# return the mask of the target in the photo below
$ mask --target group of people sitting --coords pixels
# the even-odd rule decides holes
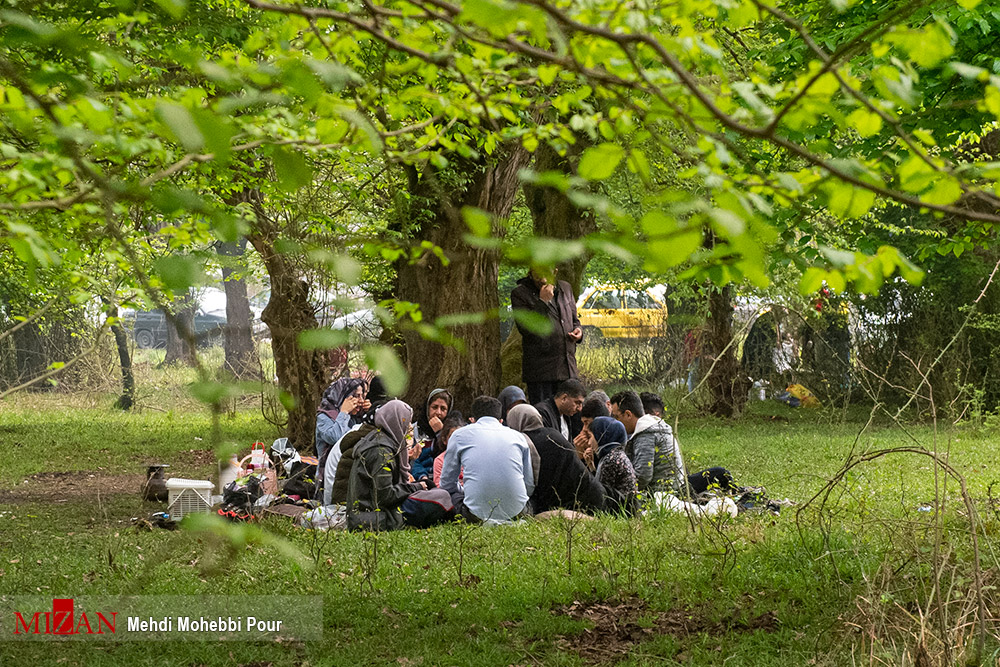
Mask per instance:
[[[349,529],[394,530],[410,523],[427,526],[426,518],[445,519],[457,515],[470,522],[503,522],[560,508],[584,513],[609,512],[633,516],[660,491],[685,499],[714,487],[725,492],[735,488],[731,476],[724,468],[712,468],[687,476],[673,430],[662,418],[663,400],[655,394],[623,391],[610,398],[603,391],[588,392],[582,383],[572,378],[561,383],[553,396],[532,407],[519,387],[506,387],[498,397],[478,396],[466,417],[453,408],[453,395],[446,389],[434,389],[416,412],[402,400],[388,398],[377,376],[368,387],[362,379],[338,379],[324,393],[317,420],[316,446],[319,463],[317,479],[323,505],[345,505]]]

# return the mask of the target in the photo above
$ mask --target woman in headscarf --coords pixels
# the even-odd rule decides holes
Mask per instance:
[[[361,423],[360,415],[371,407],[365,398],[367,383],[361,378],[340,378],[332,383],[324,392],[319,407],[315,435],[315,445],[317,456],[320,460],[320,467],[325,464],[325,454],[351,428]]]
[[[560,508],[592,513],[604,508],[604,492],[601,486],[586,468],[573,447],[558,430],[543,427],[541,414],[533,406],[522,404],[513,407],[508,414],[507,422],[510,427],[521,432],[530,440],[539,457],[539,463],[536,467],[537,479],[531,500],[534,511],[538,513]]]
[[[353,461],[353,448],[360,440],[374,429],[375,412],[388,400],[381,377],[377,375],[370,380],[365,402],[371,406],[365,411],[353,416],[352,420],[360,418],[361,423],[349,429],[334,446],[327,448],[325,455],[326,459],[325,463],[321,461],[317,473],[318,492],[322,494],[323,505],[329,505],[333,503],[342,504],[346,503],[347,486]]]
[[[509,410],[517,405],[526,404],[527,400],[523,390],[519,386],[511,385],[503,389],[498,397],[501,403],[502,412],[501,415],[501,421],[509,426],[508,419]]]
[[[409,472],[417,480],[430,478],[433,474],[433,465],[434,459],[433,448],[436,436],[441,431],[444,420],[450,411],[453,400],[449,390],[438,388],[430,392],[424,408],[417,418],[414,427],[414,441],[420,445],[420,452],[416,460],[409,464]]]
[[[596,466],[596,477],[605,490],[605,511],[630,515],[634,515],[638,508],[638,487],[636,473],[623,447],[627,441],[627,434],[622,423],[610,417],[596,417],[590,425],[590,430]]]
[[[425,483],[406,482],[400,461],[407,455],[406,439],[412,417],[412,408],[404,402],[395,399],[388,402],[375,412],[375,430],[355,445],[353,463],[348,485],[347,504],[348,528],[376,531],[393,530],[403,527],[403,518],[400,506],[413,492],[428,488]]]

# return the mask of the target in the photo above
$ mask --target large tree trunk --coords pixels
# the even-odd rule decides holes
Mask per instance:
[[[235,378],[243,380],[260,379],[260,363],[252,332],[253,313],[250,308],[246,282],[239,270],[234,265],[236,259],[244,256],[247,242],[245,238],[237,242],[217,244],[217,253],[229,260],[223,262],[222,270],[226,299],[227,322],[224,340],[225,359],[224,366]]]
[[[194,340],[194,325],[195,307],[192,293],[189,289],[188,292],[180,298],[175,300],[171,306],[174,317],[166,320],[167,337],[165,358],[161,366],[182,363],[193,366],[195,362],[195,350],[192,344]]]
[[[298,344],[298,334],[318,326],[313,309],[308,300],[309,285],[299,277],[294,264],[283,254],[275,249],[278,234],[272,223],[267,219],[259,190],[244,190],[243,196],[254,205],[256,220],[248,239],[261,256],[270,279],[270,298],[262,313],[262,319],[269,328],[279,386],[285,397],[284,403],[288,413],[286,433],[290,443],[302,453],[313,451],[317,404],[329,380],[323,350],[302,350]]]
[[[572,203],[563,192],[551,187],[540,187],[525,183],[524,188],[526,204],[532,216],[535,235],[566,240],[577,240],[597,230],[596,221],[589,211],[579,208]],[[536,151],[533,168],[535,172],[557,171],[571,176],[575,175],[580,154],[590,143],[582,136],[567,152],[566,156],[560,156],[548,143],[542,143]],[[580,295],[585,268],[591,257],[589,252],[559,264],[559,279],[569,282],[576,296]]]
[[[711,356],[715,361],[707,382],[712,398],[709,410],[715,415],[722,417],[737,417],[742,411],[748,398],[749,382],[736,358],[733,325],[734,308],[732,302],[732,285],[727,285],[722,288],[711,288],[709,296],[709,311],[707,347]]]
[[[492,215],[497,235],[496,220],[508,216],[516,199],[518,186],[517,172],[526,162],[527,154],[519,148],[512,148],[491,164],[453,162],[453,168],[458,169],[469,179],[463,192],[441,193],[439,182],[429,173],[410,172],[409,189],[412,200],[425,207],[424,211],[414,211],[412,218],[425,220],[414,236],[440,246],[449,260],[447,267],[430,252],[415,263],[403,262],[397,264],[397,299],[419,303],[425,320],[433,322],[437,318],[448,314],[494,311],[499,307],[498,288],[499,254],[496,249],[472,248],[462,240],[468,230],[459,210],[464,206],[474,206]],[[411,405],[420,406],[434,387],[448,387],[454,392],[456,408],[467,411],[475,397],[482,394],[497,395],[500,378],[500,335],[497,319],[489,318],[485,322],[454,327],[450,332],[463,340],[462,349],[425,340],[415,331],[404,331],[410,381],[407,398]]]

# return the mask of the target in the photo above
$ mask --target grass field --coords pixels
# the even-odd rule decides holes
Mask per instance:
[[[322,595],[324,640],[309,643],[149,642],[0,643],[0,664],[341,665],[529,665],[641,664],[752,665],[951,664],[971,656],[978,589],[995,618],[999,523],[990,494],[1000,436],[971,429],[870,420],[868,412],[795,411],[761,403],[736,424],[684,415],[677,426],[689,469],[724,464],[742,484],[765,485],[770,495],[799,503],[778,516],[745,514],[731,521],[692,523],[683,515],[648,517],[643,521],[537,522],[485,529],[458,525],[375,536],[300,530],[277,518],[248,529],[139,531],[130,520],[162,507],[138,500],[138,484],[147,463],[169,463],[171,475],[207,477],[213,472],[212,419],[191,404],[168,410],[164,401],[146,401],[136,414],[115,413],[107,396],[52,395],[14,395],[0,407],[0,447],[8,456],[0,471],[0,595]],[[846,473],[820,509],[818,501],[802,508],[841,467],[849,455],[902,446],[936,449],[966,481],[977,519],[971,522],[957,482],[945,480],[928,456],[900,452],[862,464]],[[241,443],[274,438],[275,431],[249,399],[218,421],[218,439]],[[996,620],[989,622],[984,664],[997,664]],[[973,568],[972,527],[979,542],[980,570]]]

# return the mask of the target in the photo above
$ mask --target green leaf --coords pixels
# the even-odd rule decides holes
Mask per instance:
[[[700,229],[691,229],[664,239],[652,241],[646,244],[645,253],[647,260],[646,265],[654,270],[664,270],[678,265],[688,260],[703,245],[703,237]]]
[[[182,18],[186,12],[188,4],[188,0],[155,0],[156,4],[169,14],[175,20]]]
[[[949,176],[943,174],[938,177],[931,189],[925,194],[921,196],[921,200],[934,205],[948,205],[953,203],[959,199],[962,195],[962,189],[957,180]]]
[[[954,50],[950,37],[942,26],[933,23],[920,30],[902,30],[891,32],[886,36],[886,40],[902,48],[917,65],[928,68],[933,67],[953,54]]]
[[[856,218],[866,215],[875,202],[875,194],[868,190],[856,187],[840,181],[830,181],[825,189],[828,195],[828,208],[835,216],[843,218]]]
[[[368,366],[376,371],[381,375],[387,394],[391,396],[397,396],[404,393],[408,384],[408,374],[405,367],[400,360],[395,351],[388,347],[381,345],[367,345],[364,349],[365,358]]]
[[[349,341],[349,335],[347,331],[327,328],[317,328],[303,331],[298,335],[298,345],[300,349],[305,350],[330,349],[340,347]]]
[[[294,191],[310,183],[312,179],[312,170],[302,153],[278,147],[272,155],[280,187],[286,191]]]
[[[588,180],[603,180],[610,177],[625,155],[624,149],[620,146],[610,143],[603,143],[587,149],[581,158],[578,169],[578,174]]]
[[[203,274],[202,269],[202,263],[190,255],[170,255],[156,259],[153,263],[154,273],[160,277],[166,287],[175,292],[182,292],[195,285],[201,280]]]
[[[464,206],[461,211],[464,219],[471,232],[476,236],[481,237],[490,237],[492,230],[492,223],[489,214],[476,207]]]
[[[809,267],[803,274],[799,282],[799,291],[804,296],[808,296],[814,294],[820,290],[827,277],[828,273],[826,270],[815,267]]]
[[[555,80],[560,70],[560,67],[556,65],[542,65],[537,68],[538,77],[542,84],[547,86],[552,84]]]
[[[162,102],[157,104],[156,109],[157,116],[166,126],[172,138],[179,143],[189,152],[199,152],[205,147],[205,139],[192,114],[187,108],[175,103]]]
[[[847,118],[850,127],[855,130],[863,137],[869,137],[881,132],[883,121],[879,115],[864,108],[859,108],[852,112]]]
[[[518,325],[529,332],[538,336],[544,337],[548,336],[552,333],[553,327],[549,318],[539,313],[533,311],[518,309],[514,309],[511,314]]]
[[[629,153],[627,164],[628,170],[638,175],[643,180],[648,182],[650,179],[650,166],[644,153],[637,149],[632,149]]]
[[[235,383],[226,383],[214,381],[202,381],[191,384],[189,388],[191,394],[198,400],[207,404],[214,404],[224,399],[240,394],[239,385]]]

